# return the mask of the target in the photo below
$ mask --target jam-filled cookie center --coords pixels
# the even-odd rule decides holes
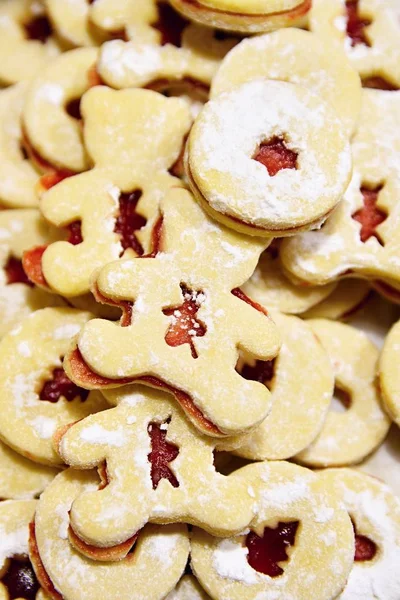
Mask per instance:
[[[384,244],[376,230],[377,227],[386,220],[387,214],[382,210],[377,207],[377,203],[379,194],[383,188],[383,184],[382,184],[374,188],[369,188],[365,186],[361,186],[360,191],[363,198],[363,207],[357,211],[352,216],[352,218],[361,224],[360,237],[361,241],[364,243],[372,237],[373,237],[383,246]]]
[[[62,367],[58,367],[53,370],[52,377],[45,381],[39,394],[40,400],[47,401],[53,403],[57,403],[62,396],[69,402],[79,397],[82,402],[86,400],[89,394],[89,391],[82,388],[73,383],[68,377]]]
[[[365,28],[371,25],[372,21],[366,18],[362,18],[359,12],[359,0],[347,0],[345,6],[347,22],[346,25],[346,31],[347,37],[351,40],[351,44],[353,47],[360,44],[367,46],[371,46],[366,37]]]
[[[271,577],[278,577],[284,573],[284,569],[278,564],[289,560],[288,549],[295,544],[295,539],[299,524],[298,520],[291,522],[279,522],[276,528],[270,528],[266,527],[262,537],[258,536],[255,532],[251,531],[247,536],[245,541],[248,551],[247,559],[251,567],[257,571]]]
[[[354,560],[357,562],[362,562],[371,561],[375,556],[377,552],[377,547],[374,541],[367,537],[358,533],[354,520],[352,518],[352,523],[354,531],[355,537],[355,553]]]
[[[137,206],[142,194],[142,190],[136,190],[130,193],[121,193],[119,199],[119,211],[113,231],[121,236],[121,244],[124,251],[129,248],[133,249],[138,256],[142,256],[144,253],[143,247],[137,237],[137,232],[145,226],[147,221],[142,215],[137,212]]]
[[[205,324],[198,320],[197,314],[201,306],[205,299],[203,292],[192,290],[184,284],[180,285],[184,301],[180,306],[164,309],[163,314],[170,317],[171,321],[165,337],[165,340],[168,345],[174,347],[189,343],[193,359],[198,357],[193,338],[205,336],[207,330]]]
[[[6,279],[6,284],[9,285],[16,283],[22,283],[27,285],[33,287],[34,284],[30,281],[23,268],[22,262],[23,261],[10,255],[3,269],[5,273]]]
[[[37,580],[31,564],[27,556],[9,558],[9,565],[5,574],[1,580],[2,584],[6,587],[9,600],[14,600],[23,598],[25,600],[35,600],[39,588],[39,584]]]
[[[28,22],[23,25],[27,39],[31,40],[35,40],[45,44],[48,39],[52,34],[52,29],[51,24],[48,18],[44,15],[37,15]]]
[[[283,139],[275,137],[269,141],[264,142],[261,144],[252,159],[265,166],[268,172],[271,177],[275,176],[278,172],[284,169],[297,169],[297,162],[298,154],[288,148]]]
[[[148,427],[148,432],[151,444],[151,451],[148,455],[148,459],[151,464],[151,476],[153,489],[156,489],[162,479],[167,479],[171,484],[175,488],[179,487],[179,483],[169,464],[176,459],[179,454],[179,448],[166,440],[170,418],[164,422],[160,424],[155,422],[150,423]]]

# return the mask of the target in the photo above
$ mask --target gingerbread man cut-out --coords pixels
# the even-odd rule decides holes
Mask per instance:
[[[179,522],[195,524],[217,535],[225,536],[242,530],[252,518],[252,502],[245,481],[235,481],[218,473],[213,465],[213,453],[216,443],[215,438],[200,435],[187,420],[181,410],[164,393],[149,390],[142,393],[131,387],[117,394],[119,405],[101,414],[91,416],[56,434],[55,441],[58,451],[65,462],[75,468],[88,469],[105,464],[107,486],[99,491],[82,493],[71,506],[70,523],[74,535],[69,539],[76,545],[76,537],[84,542],[84,547],[78,542],[77,548],[85,554],[85,546],[100,546],[102,550],[123,544],[134,537],[148,522],[165,524]],[[116,502],[118,506],[118,519],[115,514]],[[113,559],[106,555],[106,560]]]
[[[94,270],[120,257],[150,251],[150,232],[153,220],[157,217],[159,202],[169,188],[182,185],[180,181],[171,176],[168,171],[178,158],[183,141],[191,122],[189,110],[184,102],[176,98],[167,98],[148,90],[128,90],[116,91],[103,87],[96,87],[86,92],[81,103],[81,110],[84,120],[84,136],[86,148],[95,166],[89,172],[65,179],[42,196],[41,208],[46,220],[59,227],[65,227],[79,221],[81,236],[75,240],[80,243],[61,242],[48,246],[38,257],[36,249],[25,256],[25,267],[32,280],[68,297],[89,293],[90,279]],[[134,218],[137,232],[128,227]],[[35,272],[35,268],[40,272],[40,279]],[[142,225],[147,222],[147,228]]]
[[[235,370],[240,349],[256,359],[270,360],[278,353],[279,343],[276,328],[263,309],[251,301],[238,288],[251,274],[268,241],[247,237],[216,224],[202,211],[188,191],[176,188],[166,195],[161,206],[160,250],[155,256],[114,262],[103,268],[97,278],[95,289],[104,302],[132,306],[123,323],[124,327],[101,320],[95,320],[81,332],[77,348],[66,357],[65,366],[71,379],[85,388],[117,387],[134,380],[171,391],[197,426],[211,434],[218,436],[237,433],[250,429],[263,420],[269,409],[269,392],[262,384],[244,380]],[[188,330],[185,314],[181,339],[175,333],[173,344],[169,338],[170,325],[180,328],[182,313],[179,308],[185,299],[181,289],[189,289],[196,304],[196,317],[199,327]],[[151,334],[151,345],[146,341]]]

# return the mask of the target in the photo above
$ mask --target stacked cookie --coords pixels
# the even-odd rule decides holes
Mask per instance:
[[[398,10],[391,0],[308,1],[294,0],[73,0],[8,0],[0,5],[0,234],[2,326],[0,332],[0,498],[0,596],[6,600],[207,600],[399,600],[400,506],[397,470],[400,378],[395,361],[399,351],[400,245],[398,202],[400,191],[400,91]]]

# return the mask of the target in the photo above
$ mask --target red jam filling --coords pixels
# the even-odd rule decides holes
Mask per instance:
[[[287,561],[289,558],[287,552],[289,546],[294,546],[299,521],[285,523],[280,521],[275,529],[265,527],[263,536],[259,537],[255,532],[250,532],[246,538],[246,545],[248,549],[247,559],[251,567],[257,571],[271,577],[276,577],[282,575],[284,570],[278,563]]]
[[[351,44],[353,47],[359,44],[370,46],[370,44],[365,35],[365,27],[371,25],[371,20],[361,18],[358,11],[359,7],[359,0],[347,0],[345,6],[347,18],[347,22],[346,31],[347,35],[351,40]]]
[[[81,103],[81,98],[77,98],[69,101],[66,106],[66,111],[68,115],[77,120],[81,120],[82,119],[80,107]]]
[[[70,244],[75,245],[77,245],[83,242],[83,240],[81,228],[81,221],[78,220],[68,225],[67,228],[69,235],[67,240]]]
[[[265,166],[270,176],[275,176],[280,171],[284,169],[297,169],[297,160],[298,154],[286,147],[286,146],[283,140],[279,138],[274,138],[268,142],[261,144],[256,154],[254,155],[253,160],[257,161]]]
[[[23,283],[27,285],[32,287],[33,283],[30,281],[23,268],[22,260],[16,258],[10,255],[6,264],[3,268],[6,275],[6,281],[7,285],[18,283]]]
[[[372,237],[375,237],[382,246],[383,244],[376,231],[376,227],[385,221],[388,216],[376,206],[379,193],[382,189],[383,185],[381,185],[374,189],[369,189],[365,187],[361,187],[360,190],[363,197],[363,207],[352,215],[352,218],[361,224],[360,237],[362,242],[365,242]]]
[[[130,193],[124,193],[119,196],[119,215],[116,221],[114,232],[121,236],[121,243],[124,251],[129,248],[133,249],[138,256],[142,256],[144,252],[143,248],[136,235],[136,232],[146,225],[147,221],[143,216],[136,212],[137,205],[142,195],[142,190],[136,190]]]
[[[29,551],[32,562],[34,564],[36,573],[41,586],[52,600],[63,600],[60,594],[56,590],[45,569],[38,550],[35,532],[35,523],[31,522],[29,526]]]
[[[369,88],[382,90],[387,91],[397,91],[400,89],[395,85],[383,77],[377,76],[373,76],[366,78],[362,79],[362,86],[365,88]]]
[[[44,44],[47,40],[52,34],[52,28],[50,22],[46,16],[41,15],[36,17],[29,22],[23,25],[28,39],[32,40],[36,40]]]
[[[254,365],[248,364],[244,364],[240,370],[240,373],[242,377],[248,380],[254,381],[265,384],[268,388],[268,383],[273,379],[274,373],[275,359],[268,361],[256,360]]]
[[[171,44],[177,47],[181,47],[182,39],[182,34],[189,22],[178,13],[166,2],[158,2],[157,6],[158,14],[158,21],[151,25],[161,33],[161,45]]]
[[[165,339],[168,345],[174,347],[188,343],[190,346],[193,359],[198,357],[193,341],[194,337],[203,337],[206,333],[206,326],[200,321],[196,317],[204,298],[202,291],[194,291],[181,284],[181,288],[184,299],[183,305],[173,308],[164,309],[162,313],[173,318],[166,334]]]
[[[358,534],[354,521],[352,520],[353,527],[355,535],[355,553],[354,560],[357,562],[363,562],[372,560],[375,556],[377,551],[377,547],[375,543],[369,538],[365,536]]]
[[[151,451],[148,456],[148,459],[151,464],[151,476],[153,489],[157,488],[161,479],[167,479],[174,488],[179,487],[179,483],[176,477],[170,468],[169,463],[176,459],[179,453],[178,447],[166,441],[167,430],[170,419],[161,424],[152,422],[148,427],[148,431],[151,442]]]
[[[40,587],[31,564],[28,558],[24,556],[19,558],[11,558],[9,566],[6,573],[3,577],[1,581],[7,590],[9,600],[21,599],[28,600],[35,600],[39,588]]]
[[[39,185],[42,189],[46,191],[50,189],[68,177],[72,176],[71,172],[63,170],[57,170],[45,174],[40,177],[39,181]]]
[[[39,395],[40,400],[56,403],[62,396],[69,402],[79,397],[83,403],[88,398],[89,391],[82,388],[73,383],[68,377],[62,367],[53,369],[53,377],[45,382]]]
[[[42,257],[44,253],[48,246],[38,246],[24,252],[23,256],[22,261],[23,268],[30,281],[42,287],[48,288],[48,285],[43,274],[42,267]]]

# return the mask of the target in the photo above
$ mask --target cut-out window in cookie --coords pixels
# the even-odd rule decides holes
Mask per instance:
[[[347,18],[346,31],[347,35],[350,39],[353,47],[359,44],[370,46],[370,44],[365,35],[365,28],[371,25],[371,19],[362,18],[359,12],[359,0],[347,0],[345,5]]]
[[[255,360],[246,362],[242,361],[244,360],[240,358],[236,369],[240,374],[243,377],[248,380],[255,381],[262,383],[269,388],[274,375],[275,359],[268,361]]]
[[[296,533],[299,525],[297,520],[292,522],[279,522],[276,528],[271,528],[265,527],[264,532],[262,537],[258,536],[255,532],[251,531],[246,538],[246,545],[248,549],[247,559],[251,567],[257,571],[271,577],[278,577],[284,573],[284,569],[279,564],[289,560],[288,549],[295,544]]]
[[[182,33],[189,23],[186,19],[185,19],[166,2],[158,2],[157,7],[158,17],[156,22],[152,24],[152,27],[160,32],[161,36],[161,45],[171,44],[177,47],[181,47],[182,43]]]
[[[331,409],[335,412],[342,413],[347,411],[351,406],[351,394],[347,391],[335,385],[334,392],[331,405]]]
[[[67,240],[70,244],[75,245],[82,243],[83,239],[81,227],[81,221],[79,220],[73,222],[67,226],[68,231],[69,235]]]
[[[121,244],[124,251],[129,248],[133,249],[138,256],[142,256],[144,252],[143,247],[138,239],[136,234],[140,229],[146,225],[147,221],[143,216],[136,211],[138,202],[142,196],[142,190],[136,190],[130,193],[122,193],[119,198],[119,214],[116,220],[114,232],[121,235]]]
[[[68,377],[62,367],[53,369],[52,378],[44,382],[43,386],[39,394],[40,400],[56,403],[62,396],[69,402],[73,401],[76,397],[79,397],[83,403],[88,398],[89,391],[82,388],[73,383]]]
[[[398,86],[386,78],[380,75],[374,75],[368,77],[362,78],[362,88],[368,88],[377,89],[387,91],[397,91],[399,90]]]
[[[45,15],[38,15],[28,22],[24,24],[24,28],[26,35],[27,39],[32,40],[36,40],[44,44],[51,36],[53,32],[50,21],[48,19]]]
[[[287,147],[283,139],[276,137],[269,141],[262,143],[253,158],[253,159],[265,166],[268,172],[271,177],[275,176],[278,172],[284,169],[296,169],[298,154]]]
[[[23,283],[31,287],[34,285],[32,284],[28,278],[23,269],[22,262],[21,260],[10,255],[7,262],[3,268],[6,275],[6,281],[8,286],[15,283]]]
[[[151,443],[151,451],[148,456],[148,459],[151,464],[151,476],[153,489],[157,488],[161,479],[167,479],[174,488],[179,487],[179,483],[169,464],[176,459],[179,453],[179,449],[175,444],[169,443],[166,439],[169,424],[171,419],[169,419],[161,424],[154,422],[150,423],[148,427],[148,431]]]
[[[355,553],[354,560],[357,562],[364,562],[373,560],[377,552],[377,547],[374,541],[367,536],[361,535],[357,532],[357,528],[353,519],[352,518],[352,523],[354,531],[355,537]]]
[[[82,118],[80,107],[81,103],[81,97],[76,98],[72,99],[67,103],[65,108],[68,115],[77,120],[80,121]]]
[[[380,185],[372,189],[362,186],[360,190],[363,197],[363,207],[352,215],[353,219],[357,221],[361,224],[360,237],[362,242],[364,243],[372,237],[376,238],[380,245],[385,245],[376,231],[376,228],[387,219],[387,214],[376,206],[377,204],[379,193],[383,189],[383,185]]]
[[[8,567],[5,574],[1,579],[1,583],[5,586],[8,593],[7,598],[10,600],[22,599],[27,600],[35,600],[39,587],[34,571],[28,557],[24,555],[20,556],[16,556],[8,560]]]
[[[175,308],[164,309],[163,313],[167,316],[171,317],[171,323],[166,334],[165,339],[168,345],[173,347],[185,344],[189,344],[193,358],[197,358],[198,356],[193,340],[197,337],[203,337],[206,333],[206,327],[201,321],[197,319],[197,314],[205,298],[204,294],[200,291],[194,291],[188,288],[184,283],[180,285],[184,301],[181,305]]]

